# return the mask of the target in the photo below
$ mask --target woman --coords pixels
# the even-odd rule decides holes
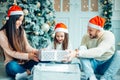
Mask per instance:
[[[18,5],[14,5],[10,7],[8,11],[8,20],[7,20],[5,25],[0,29],[0,45],[3,49],[5,58],[5,63],[6,73],[11,77],[15,78],[17,80],[23,79],[27,78],[28,75],[30,75],[30,71],[33,66],[37,64],[39,60],[38,61],[37,53],[38,55],[38,50],[31,47],[28,42],[26,36],[25,32],[22,26],[23,18],[24,20],[24,15],[22,10],[21,7],[17,6]]]

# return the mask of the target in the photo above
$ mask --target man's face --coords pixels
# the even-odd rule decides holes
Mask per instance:
[[[100,31],[94,28],[92,28],[88,26],[88,33],[90,38],[93,39],[98,37],[98,33]]]

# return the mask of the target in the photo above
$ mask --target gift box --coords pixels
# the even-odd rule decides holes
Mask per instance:
[[[65,59],[65,55],[69,54],[68,53],[67,51],[63,50],[41,50],[39,57],[40,60],[43,61],[53,61],[60,62],[64,60]]]
[[[77,64],[57,64],[45,63],[41,63],[35,66],[34,67],[33,80],[80,80],[80,77],[81,73],[79,67],[79,65]]]

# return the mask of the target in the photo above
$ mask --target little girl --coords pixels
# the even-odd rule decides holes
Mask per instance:
[[[47,49],[51,49],[62,50],[72,49],[72,47],[69,41],[69,39],[68,30],[66,25],[62,23],[57,23],[55,27],[55,35],[54,40],[47,48]]]
[[[69,54],[72,50],[72,47],[69,40],[68,30],[66,25],[62,23],[57,23],[55,27],[55,35],[54,40],[47,48],[47,49],[52,50],[52,49],[57,50],[65,50],[69,52]],[[73,63],[79,63],[80,65],[80,63],[79,59],[75,58],[70,62]],[[64,57],[65,57],[65,56],[64,55]]]

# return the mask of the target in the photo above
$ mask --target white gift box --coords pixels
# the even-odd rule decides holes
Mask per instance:
[[[81,75],[80,71],[79,66],[78,64],[57,64],[45,63],[41,63],[39,64],[34,67],[33,80],[80,80],[80,75]]]
[[[41,52],[39,56],[39,59],[42,61],[53,61],[60,62],[65,59],[65,55],[69,54],[68,53],[67,51],[63,50],[41,50]]]

